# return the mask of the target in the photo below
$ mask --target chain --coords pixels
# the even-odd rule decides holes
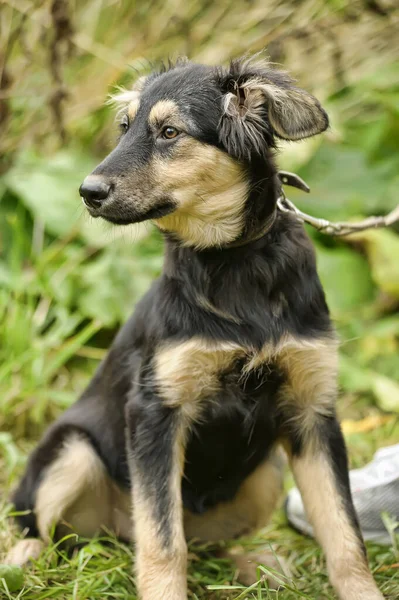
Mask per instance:
[[[332,222],[325,219],[317,218],[307,214],[299,210],[294,203],[287,198],[282,188],[280,195],[277,201],[277,207],[281,212],[293,214],[299,220],[310,225],[322,233],[333,236],[344,236],[368,229],[387,227],[399,221],[399,205],[388,214],[384,216],[372,216],[357,222]],[[282,182],[296,187],[305,191],[309,191],[308,187],[297,175],[285,172],[280,172],[279,175]]]

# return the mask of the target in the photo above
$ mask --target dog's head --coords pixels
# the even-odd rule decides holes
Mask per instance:
[[[267,62],[242,59],[232,62],[229,68],[210,67],[183,61],[139,80],[131,90],[118,93],[113,99],[121,106],[120,115],[121,138],[115,149],[83,182],[80,192],[91,215],[119,224],[137,223],[152,218],[162,230],[171,232],[184,244],[200,247],[223,245],[237,239],[242,232],[245,206],[254,183],[250,166],[256,161],[271,162],[271,151],[277,139],[298,140],[320,133],[328,127],[327,115],[313,96],[295,86],[286,74],[271,68]]]

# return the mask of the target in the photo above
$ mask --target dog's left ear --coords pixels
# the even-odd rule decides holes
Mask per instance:
[[[267,147],[274,146],[274,136],[289,140],[298,140],[312,136],[322,132],[328,128],[328,116],[315,97],[292,84],[292,79],[285,73],[272,69],[267,62],[254,63],[250,60],[238,60],[231,63],[229,72],[224,72],[220,80],[223,92],[222,105],[223,110],[219,131],[220,139],[228,151],[239,158],[249,158],[252,153],[264,154]]]

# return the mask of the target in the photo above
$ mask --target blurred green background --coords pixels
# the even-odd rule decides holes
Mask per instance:
[[[76,398],[121,323],[131,311],[135,302],[162,268],[162,241],[152,227],[115,228],[89,219],[78,198],[78,185],[95,165],[112,147],[116,138],[114,115],[104,100],[116,85],[129,85],[151,62],[184,54],[197,61],[217,64],[244,53],[265,49],[271,60],[290,70],[301,85],[319,97],[331,115],[331,128],[325,135],[305,142],[280,145],[279,166],[299,172],[312,187],[309,195],[287,189],[290,198],[313,215],[339,220],[389,212],[399,200],[399,12],[394,1],[281,1],[146,1],[135,3],[115,0],[53,1],[8,0],[1,4],[0,146],[0,428],[16,437],[37,435],[45,423]],[[397,227],[337,240],[310,231],[317,248],[319,269],[342,341],[341,379],[343,394],[342,407],[355,407],[354,416],[361,416],[362,399],[370,413],[375,406],[387,413],[399,411],[398,357],[399,315],[399,240]]]
[[[287,195],[303,210],[320,217],[342,221],[390,211],[399,201],[399,9],[396,0],[221,0],[143,0],[139,2],[108,0],[0,0],[0,480],[7,491],[26,459],[27,450],[51,420],[77,398],[107,349],[116,331],[162,266],[162,239],[152,226],[118,228],[90,220],[81,204],[77,190],[83,178],[112,147],[117,136],[113,112],[103,101],[116,85],[127,85],[152,62],[184,54],[195,60],[217,65],[244,53],[261,50],[293,73],[301,86],[316,94],[331,115],[331,129],[319,138],[295,144],[280,144],[279,167],[298,172],[312,188],[309,196],[287,188]],[[399,226],[337,240],[309,230],[317,249],[319,270],[341,339],[340,397],[339,406],[349,446],[352,466],[368,461],[377,447],[399,441],[399,312]],[[394,545],[390,556],[374,554],[376,565],[399,559]],[[314,545],[307,556],[314,565]]]

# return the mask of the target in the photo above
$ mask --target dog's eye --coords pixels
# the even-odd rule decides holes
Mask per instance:
[[[129,128],[129,119],[128,115],[124,115],[119,124],[120,130],[121,128],[122,133],[126,133]]]
[[[170,126],[166,126],[162,131],[162,137],[166,139],[172,139],[178,136],[179,135],[179,131],[175,128]]]

